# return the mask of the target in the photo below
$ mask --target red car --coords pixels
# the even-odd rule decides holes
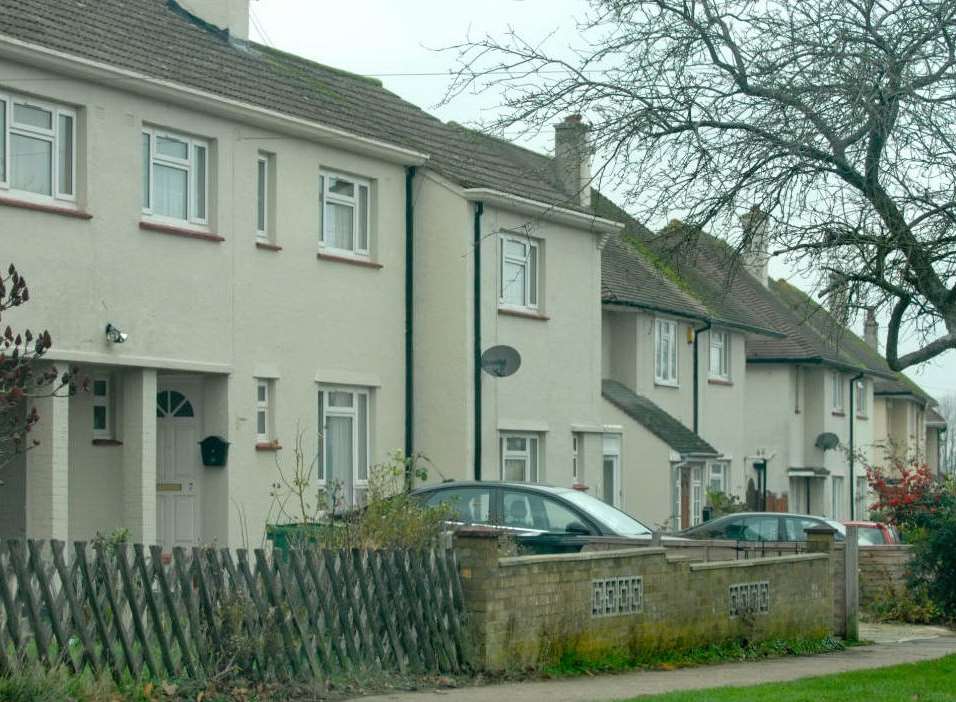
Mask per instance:
[[[871,545],[900,544],[901,540],[898,533],[895,528],[883,523],[856,520],[843,522],[846,526],[854,526],[858,527],[858,541],[859,545]]]

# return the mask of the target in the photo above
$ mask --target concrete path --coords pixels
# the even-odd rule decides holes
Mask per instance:
[[[514,683],[457,689],[448,689],[406,693],[394,693],[365,698],[363,702],[504,702],[529,702],[543,700],[550,702],[606,702],[673,691],[729,686],[745,686],[771,682],[781,682],[804,678],[934,659],[956,653],[956,633],[935,627],[886,627],[869,625],[861,630],[861,639],[884,641],[873,645],[856,647],[840,652],[808,657],[789,657],[756,662],[724,664],[668,671],[640,672],[563,680]]]

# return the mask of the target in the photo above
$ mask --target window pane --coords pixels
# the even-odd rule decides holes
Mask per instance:
[[[505,491],[503,495],[503,524],[508,527],[523,528],[529,529],[534,528],[532,513],[529,496],[527,493],[514,491]]]
[[[537,449],[537,439],[528,439],[530,457],[529,462],[529,473],[528,480],[532,482],[538,482]]]
[[[453,511],[457,520],[465,523],[490,524],[490,515],[491,493],[489,489],[473,488],[450,490],[441,490],[434,493],[428,498],[426,504],[432,508],[446,503]]]
[[[529,262],[528,269],[529,273],[528,288],[528,304],[533,305],[537,304],[537,253],[537,247],[530,247],[529,254]]]
[[[188,160],[188,144],[181,140],[160,136],[156,138],[156,150],[158,154],[184,160]]]
[[[367,413],[368,397],[363,394],[358,394],[357,431],[357,447],[358,451],[357,474],[358,480],[364,481],[368,479],[368,422]]]
[[[365,186],[359,186],[358,225],[358,249],[364,251],[368,251],[368,210],[369,206],[368,195],[368,188]]]
[[[25,125],[48,130],[52,130],[53,126],[53,116],[51,112],[42,108],[15,103],[13,121],[17,124]]]
[[[0,182],[6,182],[6,102],[0,99]]]
[[[326,204],[325,213],[326,218],[325,225],[325,238],[326,244],[334,248],[350,251],[354,251],[353,238],[353,227],[354,207],[330,202]]]
[[[257,183],[257,231],[261,232],[265,232],[266,228],[266,209],[267,165],[265,160],[258,160]]]
[[[327,393],[330,407],[349,408],[353,407],[353,393],[349,392],[334,391]]]
[[[554,500],[546,498],[539,498],[542,509],[545,523],[542,527],[551,532],[567,533],[568,526],[574,523],[585,526],[587,526],[580,516],[564,505]]]
[[[329,177],[329,193],[340,196],[350,198],[354,197],[355,184],[353,182],[336,177]]]
[[[525,473],[526,463],[524,459],[507,459],[504,463],[503,480],[508,481],[525,482]]]
[[[46,195],[52,195],[52,142],[12,133],[10,142],[11,158],[11,186],[15,189]]]
[[[59,173],[58,182],[59,194],[72,195],[74,191],[73,186],[73,157],[74,153],[73,126],[73,118],[68,115],[59,115],[58,153],[58,169]]]
[[[510,239],[505,239],[504,252],[507,257],[514,257],[523,259],[526,258],[526,246],[524,243]]]
[[[257,386],[257,402],[265,402],[267,399],[267,388],[265,383],[259,383]]]
[[[518,451],[522,452],[526,451],[527,445],[527,440],[522,437],[506,437],[506,451]]]
[[[107,407],[102,405],[98,405],[93,407],[93,428],[97,431],[104,431],[107,427]]]
[[[516,305],[525,305],[525,275],[526,269],[524,264],[513,263],[509,261],[505,261],[503,268],[502,300],[506,303]]]
[[[319,482],[326,480],[325,465],[325,434],[326,430],[325,423],[325,393],[319,391],[318,396],[318,410],[319,430],[318,443],[319,447],[317,459],[317,474]]]
[[[353,479],[353,421],[350,417],[328,416],[326,423],[325,448],[326,452],[326,464],[328,472],[328,479],[341,485],[343,496],[347,503],[351,503]]]
[[[207,177],[207,151],[205,147],[200,146],[196,146],[194,152],[195,156],[194,171],[195,204],[196,209],[195,213],[195,217],[199,219],[206,219],[206,199]]]
[[[266,411],[260,409],[257,413],[257,434],[260,436],[265,436],[267,433],[267,420]]]
[[[101,397],[105,397],[107,394],[107,380],[94,380],[93,386],[94,396]]]
[[[154,196],[153,211],[157,214],[183,220],[187,220],[188,206],[188,178],[187,171],[155,163],[153,172],[154,176]]]
[[[150,205],[150,188],[151,166],[150,161],[151,157],[150,150],[150,146],[151,136],[144,132],[143,137],[142,185],[143,209],[149,209]]]

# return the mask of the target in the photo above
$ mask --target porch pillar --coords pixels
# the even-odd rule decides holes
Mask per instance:
[[[157,456],[156,417],[157,375],[155,369],[133,369],[124,375],[122,415],[123,459],[123,526],[129,530],[130,539],[133,543],[156,544],[157,506],[156,490]]]
[[[34,539],[51,539],[68,540],[69,527],[69,397],[54,397],[36,398],[33,404],[39,415],[39,420],[28,435],[28,441],[37,443],[26,452],[26,502],[27,536]]]

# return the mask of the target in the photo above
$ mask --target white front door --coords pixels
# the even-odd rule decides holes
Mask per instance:
[[[620,469],[621,451],[621,437],[617,434],[605,434],[603,438],[603,470],[602,481],[603,493],[602,497],[605,502],[616,507],[621,507],[622,501],[622,489]]]
[[[159,542],[166,552],[177,546],[190,547],[196,545],[199,537],[197,524],[198,484],[200,458],[199,437],[199,414],[193,396],[197,394],[192,386],[184,383],[171,384],[161,384],[157,397],[157,531]]]

